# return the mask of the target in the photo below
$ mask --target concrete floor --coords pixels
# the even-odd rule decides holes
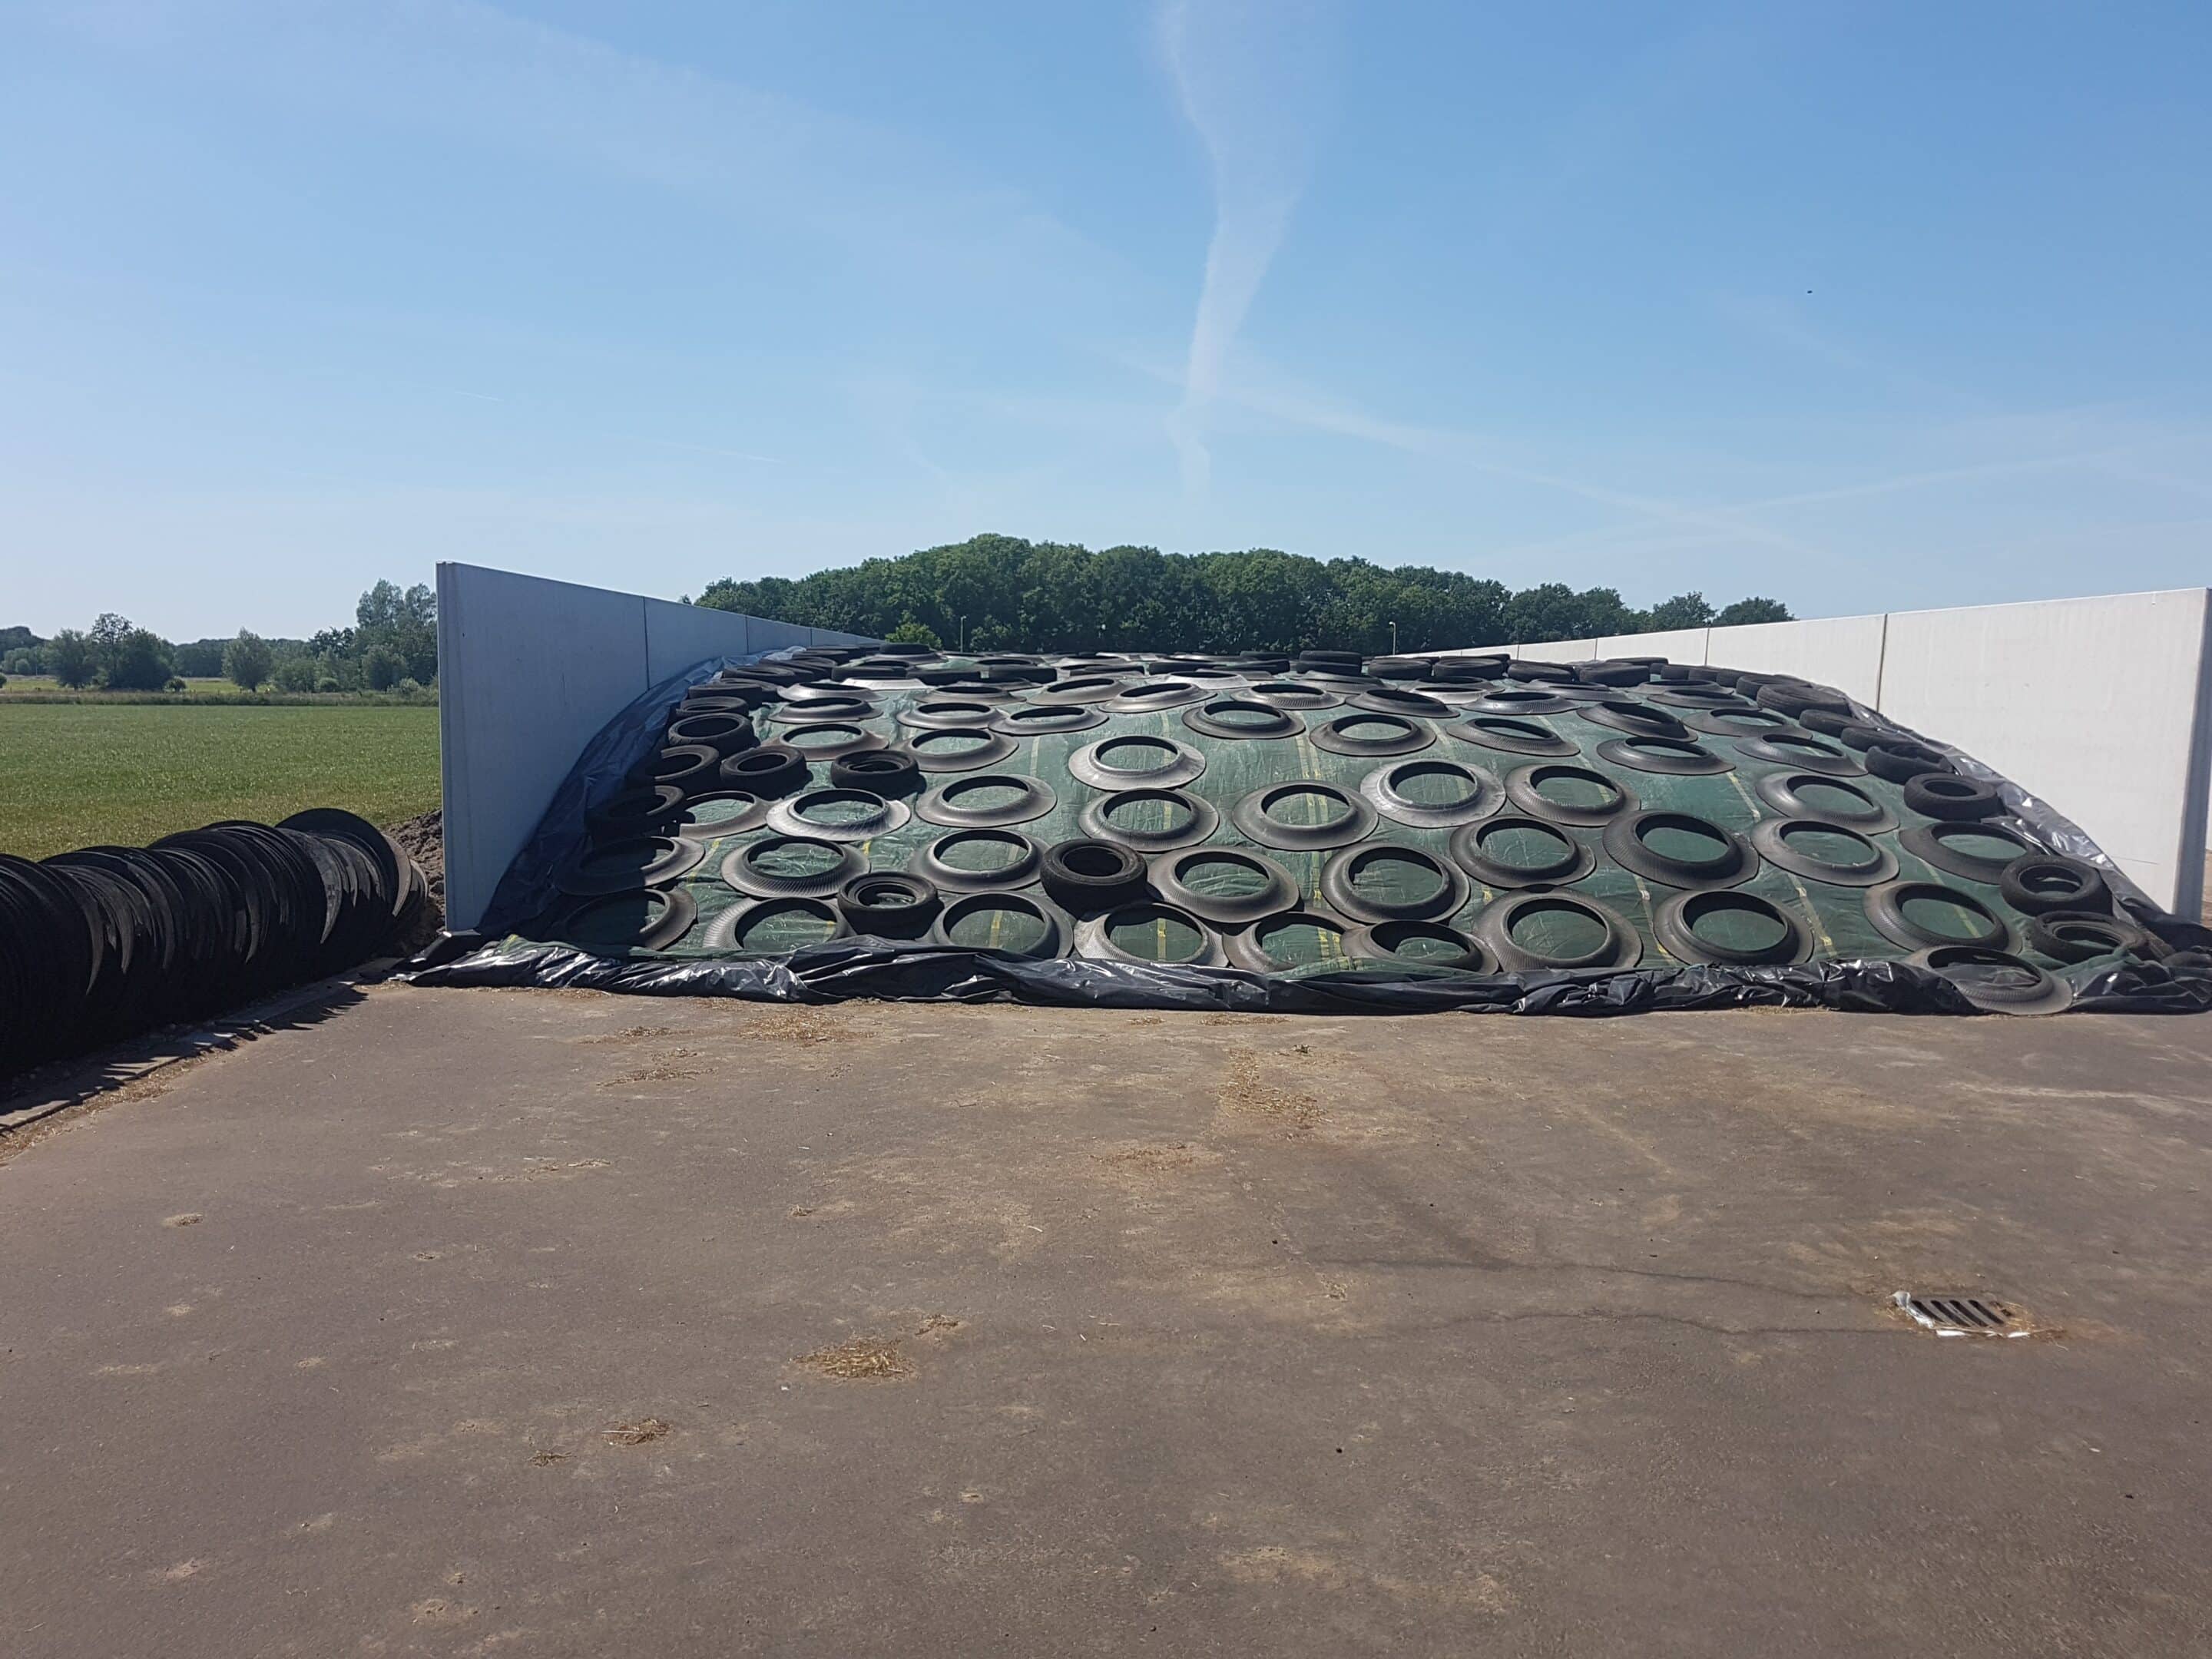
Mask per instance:
[[[0,1651],[33,1656],[1284,1653],[2174,1655],[2212,1647],[2212,1019],[1916,1020],[1759,1012],[1580,1023],[1450,1017],[1370,1021],[872,1006],[825,1010],[394,987],[0,1142]],[[1978,1289],[2017,1301],[2046,1332],[2033,1340],[1937,1340],[1886,1306],[1901,1287]]]

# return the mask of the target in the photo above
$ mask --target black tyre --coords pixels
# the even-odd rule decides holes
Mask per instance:
[[[658,785],[675,787],[686,796],[718,787],[723,758],[720,752],[707,745],[677,744],[664,747],[632,770],[630,782],[639,787]]]
[[[1495,900],[1477,915],[1468,930],[1504,972],[1632,968],[1641,959],[1643,945],[1635,928],[1608,906],[1561,891],[1508,893]]]
[[[939,896],[927,882],[912,874],[886,872],[862,873],[844,884],[836,896],[835,907],[855,934],[894,938],[915,938],[927,931],[940,907]]]
[[[672,722],[666,730],[669,744],[697,744],[710,747],[724,757],[755,746],[760,741],[749,714],[712,711],[687,713]]]
[[[1952,822],[1972,822],[2002,814],[2007,809],[1994,785],[1953,774],[1931,772],[1907,779],[1903,788],[1904,805],[1909,810],[1932,819]]]
[[[1647,665],[1614,661],[1578,665],[1576,671],[1578,680],[1585,684],[1614,688],[1631,687],[1649,683],[1652,677],[1651,668]]]
[[[731,788],[711,791],[688,799],[672,824],[673,833],[696,840],[708,841],[748,832],[765,824],[772,804],[750,791]]]
[[[920,768],[911,754],[887,750],[857,753],[840,757],[830,764],[828,775],[832,787],[868,790],[888,799],[900,798],[919,791],[922,781]]]
[[[1807,729],[1825,736],[1839,737],[1849,727],[1857,723],[1850,714],[1826,708],[1815,708],[1807,709],[1798,716],[1799,723]]]
[[[1370,926],[1394,921],[1440,921],[1455,914],[1467,900],[1468,884],[1459,869],[1419,848],[1389,842],[1371,842],[1344,848],[1325,865],[1318,883],[1318,895],[1335,912],[1356,922]]]
[[[2063,1012],[2072,999],[2071,987],[2040,968],[2008,951],[1974,946],[1947,945],[1920,950],[1905,959],[1910,965],[1925,969],[1952,982],[1972,1004],[1985,1012],[2031,1016]]]
[[[1934,773],[1949,773],[1954,769],[1951,760],[1930,746],[1893,735],[1875,744],[1866,750],[1866,769],[1875,775],[1901,785],[1915,777]]]
[[[587,847],[558,872],[555,880],[561,891],[575,897],[596,897],[672,885],[703,860],[705,848],[700,842],[668,835],[649,835]]]
[[[1437,921],[1394,921],[1357,928],[1345,936],[1346,954],[1358,959],[1425,969],[1449,969],[1480,974],[1488,969],[1480,947],[1470,936]]]
[[[1889,741],[1896,735],[1891,728],[1866,723],[1846,722],[1832,733],[1844,746],[1863,753],[1869,750],[1875,744]]]
[[[1056,843],[1044,851],[1042,878],[1047,894],[1073,914],[1081,916],[1139,902],[1149,895],[1146,864],[1135,852],[1110,841],[1078,838]]]
[[[1864,906],[1868,919],[1884,937],[1909,951],[1957,948],[2006,952],[2013,949],[2014,933],[2010,924],[1996,911],[1973,896],[1940,883],[1899,879],[1865,890]]]
[[[1802,962],[1811,951],[1810,933],[1797,915],[1767,899],[1745,892],[1710,890],[1677,893],[1653,907],[1653,934],[1670,955],[1685,963],[1716,965],[1753,965]]]
[[[1147,902],[1121,906],[1083,921],[1075,931],[1074,952],[1079,957],[1147,966],[1222,967],[1229,963],[1221,935],[1202,921],[1171,906]]]
[[[1795,681],[1777,681],[1759,687],[1754,698],[1759,704],[1795,718],[1814,709],[1846,715],[1850,714],[1850,701],[1832,689]]]
[[[1151,861],[1152,886],[1163,900],[1222,929],[1239,927],[1297,905],[1300,886],[1284,869],[1257,852],[1225,844],[1185,848],[1159,855]]]
[[[2080,860],[2055,854],[2031,854],[2012,861],[1998,877],[1999,891],[2005,902],[2025,915],[2039,915],[2058,912],[2094,912],[2111,908],[2111,893],[2100,871]]]
[[[719,763],[718,783],[745,791],[763,799],[780,799],[806,787],[811,775],[807,758],[794,748],[781,744],[763,744]]]
[[[586,814],[586,833],[595,843],[665,833],[683,812],[685,798],[684,791],[672,786],[655,785],[623,791]]]
[[[932,942],[978,951],[1038,959],[1057,957],[1073,927],[1071,921],[1055,907],[1019,892],[985,890],[968,893],[948,901],[928,934]]]
[[[599,955],[667,948],[682,939],[697,920],[696,901],[681,887],[661,890],[638,890],[582,896],[555,911],[542,924],[543,936]]]
[[[2162,953],[2147,933],[2112,915],[2085,912],[2057,911],[2030,918],[2025,933],[2029,949],[2069,965],[2108,955],[2128,952],[2152,957]]]

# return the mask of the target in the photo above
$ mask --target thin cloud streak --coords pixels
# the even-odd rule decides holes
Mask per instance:
[[[1835,558],[1834,550],[1812,544],[1741,516],[1738,509],[1703,507],[1612,487],[1516,462],[1497,453],[1495,441],[1480,434],[1386,420],[1352,407],[1310,395],[1231,382],[1219,391],[1221,400],[1288,424],[1358,439],[1443,460],[1447,464],[1518,483],[1562,492],[1591,502],[1630,511],[1661,524],[1728,536],[1798,556]]]
[[[1201,140],[1212,172],[1216,214],[1182,377],[1182,399],[1166,421],[1188,495],[1203,494],[1211,480],[1211,453],[1206,442],[1209,412],[1220,393],[1228,355],[1285,234],[1304,188],[1313,126],[1325,113],[1326,21],[1318,0],[1265,4],[1260,0],[1170,0],[1159,15],[1159,37],[1181,112]]]

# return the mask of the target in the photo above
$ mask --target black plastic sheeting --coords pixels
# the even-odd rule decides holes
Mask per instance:
[[[507,939],[440,963],[434,948],[402,975],[420,985],[593,989],[655,996],[712,996],[816,1004],[859,999],[974,1002],[1010,1000],[1050,1006],[1253,1012],[1403,1013],[1443,1012],[1599,1017],[1651,1012],[1756,1006],[1820,1007],[1856,1012],[1969,1014],[1982,1012],[1952,980],[1901,961],[1849,961],[1770,967],[1702,966],[1476,975],[1391,969],[1263,975],[1237,970],[1018,957],[1006,953],[861,937],[823,942],[776,957],[672,961],[603,957],[562,945]],[[2196,964],[2141,963],[2103,969],[2074,987],[2071,1011],[2183,1014],[2212,1010],[2212,954]]]
[[[1671,966],[1479,975],[1389,967],[1261,975],[1235,969],[1019,957],[994,951],[861,937],[830,940],[774,957],[676,960],[600,957],[569,945],[501,936],[542,912],[556,895],[555,875],[583,843],[585,812],[622,790],[629,771],[658,745],[670,713],[689,688],[726,668],[789,653],[703,661],[643,693],[594,737],[552,799],[537,832],[502,878],[479,930],[443,937],[398,974],[418,986],[586,988],[648,996],[708,996],[814,1005],[860,999],[1248,1012],[1372,1013],[1461,1012],[1605,1017],[1653,1012],[1775,1006],[1897,1014],[1970,1014],[2003,1012],[1968,997],[1975,969],[1952,968],[1948,976],[1904,961],[1846,959],[1782,966]],[[2054,848],[2096,865],[2124,912],[2175,950],[2164,962],[2095,965],[2052,975],[2071,989],[2066,1012],[2192,1013],[2212,1011],[2212,932],[2157,907],[2073,822],[1954,747],[1923,738],[1970,775],[1998,786],[2012,814]]]
[[[536,832],[506,871],[476,932],[493,938],[538,915],[558,896],[556,876],[584,844],[586,812],[623,790],[628,772],[659,746],[671,712],[690,688],[725,668],[776,659],[785,652],[702,661],[653,686],[627,706],[593,737],[550,802]]]

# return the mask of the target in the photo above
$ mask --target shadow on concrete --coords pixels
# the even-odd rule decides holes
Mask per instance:
[[[6,1152],[9,1134],[145,1078],[178,1062],[235,1048],[273,1034],[318,1025],[364,1000],[362,985],[383,977],[383,964],[374,972],[361,972],[293,988],[207,1022],[172,1026],[136,1036],[100,1051],[52,1061],[15,1078],[0,1078],[0,1153]]]

